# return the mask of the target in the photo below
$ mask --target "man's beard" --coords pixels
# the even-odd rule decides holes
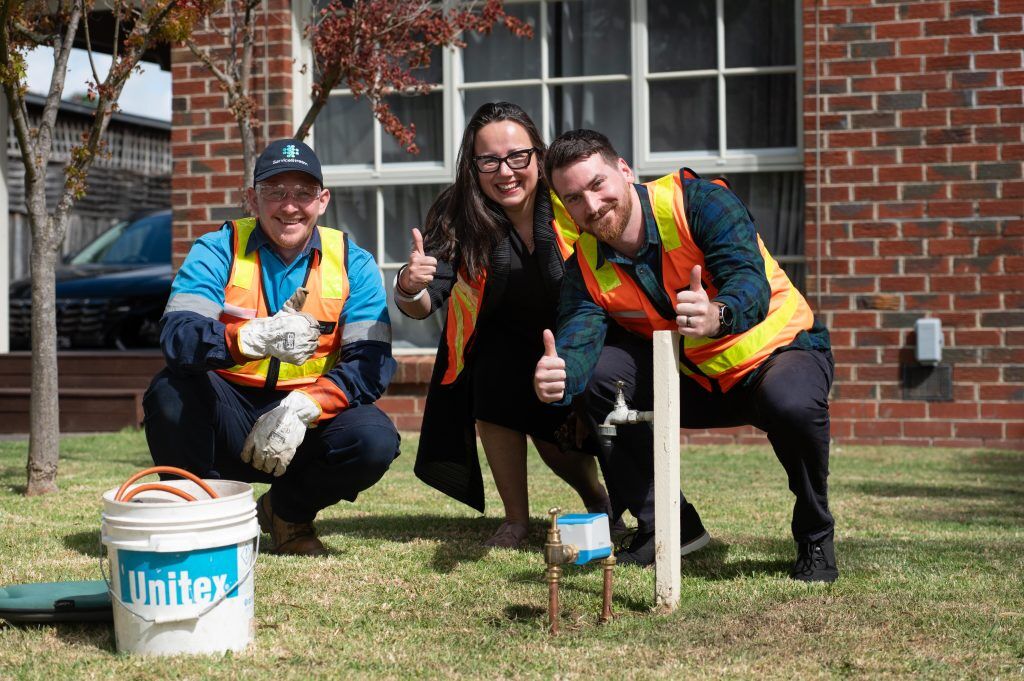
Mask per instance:
[[[624,203],[617,201],[599,218],[589,222],[590,231],[600,240],[604,242],[616,241],[623,234],[631,216],[632,206],[629,202]],[[608,214],[623,205],[623,210],[616,211],[612,217]]]

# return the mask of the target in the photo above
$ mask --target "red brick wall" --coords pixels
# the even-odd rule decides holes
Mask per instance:
[[[1024,0],[803,0],[808,283],[809,301],[831,328],[838,370],[833,393],[833,435],[840,443],[981,446],[1024,449],[1024,220],[1022,65]],[[175,255],[180,260],[198,236],[238,213],[241,163],[237,134],[217,83],[185,48],[174,51],[174,155]],[[271,56],[265,77],[261,53],[255,76],[258,93],[268,81],[269,95],[258,100],[269,129],[258,142],[291,134],[291,39],[288,3],[272,0],[260,41]],[[954,402],[903,400],[900,365],[913,362],[913,321],[925,315],[941,319],[945,335],[943,363],[953,366]],[[404,431],[418,429],[432,357],[401,357],[399,373],[381,404]],[[758,430],[743,428],[689,433],[683,439],[699,443],[765,442]],[[817,206],[819,142],[821,206]],[[816,92],[821,88],[820,134]],[[816,218],[821,209],[820,245]]]
[[[1022,178],[1024,0],[964,0],[885,2],[878,0],[804,0],[804,118],[808,207],[808,255],[813,258],[819,249],[815,202],[820,174],[820,280],[810,264],[809,297],[832,329],[837,375],[833,393],[833,436],[839,442],[1024,448],[1024,182]],[[914,320],[926,316],[941,319],[944,332],[943,364],[953,365],[953,402],[903,400],[900,364],[913,362]]]
[[[180,263],[197,237],[218,227],[227,219],[242,216],[242,182],[243,166],[239,131],[232,114],[228,111],[226,95],[208,68],[196,59],[187,47],[172,50],[172,153],[173,159],[172,198],[174,226],[173,252],[176,263]],[[270,140],[292,135],[292,60],[290,3],[285,0],[268,0],[258,16],[252,86],[257,99],[260,122],[257,140],[258,151]],[[196,33],[198,45],[225,53],[228,42],[224,35],[229,25],[228,17],[218,16],[212,20],[216,29]]]

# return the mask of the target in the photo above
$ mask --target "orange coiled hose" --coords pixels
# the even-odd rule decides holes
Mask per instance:
[[[134,474],[120,486],[114,497],[114,501],[129,501],[137,494],[144,491],[153,490],[165,491],[176,495],[188,501],[196,501],[195,497],[188,493],[170,486],[157,483],[149,483],[141,485],[126,494],[127,488],[140,478],[156,473],[167,473],[188,479],[195,483],[212,498],[218,498],[218,494],[204,481],[188,471],[179,468],[168,466],[154,466]]]

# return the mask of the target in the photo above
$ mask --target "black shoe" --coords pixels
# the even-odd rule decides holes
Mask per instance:
[[[696,510],[692,504],[686,504],[681,511],[680,555],[684,556],[702,548],[710,542],[710,535],[705,529]],[[655,554],[655,547],[654,534],[653,530],[648,532],[637,532],[628,546],[617,554],[617,564],[648,566],[654,564]]]
[[[832,534],[815,542],[798,542],[798,555],[790,575],[791,579],[807,582],[813,582],[832,583],[838,578],[839,572],[836,565],[833,540]]]
[[[704,527],[698,513],[692,504],[686,503],[681,511],[681,557],[692,553],[706,546],[710,541],[711,537]]]

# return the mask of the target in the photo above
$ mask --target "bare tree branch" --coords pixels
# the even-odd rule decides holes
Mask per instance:
[[[35,136],[38,145],[37,152],[40,158],[49,158],[52,147],[52,139],[67,72],[67,66],[75,37],[82,14],[80,6],[76,3],[72,5],[66,28],[63,35],[55,34],[52,39],[55,56],[55,64],[37,132]]]
[[[88,20],[86,20],[83,25],[88,58],[94,81],[94,84],[98,85],[101,81],[93,59],[93,52],[88,24]],[[83,13],[85,12],[85,0],[80,0]]]
[[[40,180],[39,159],[33,144],[24,97],[14,80],[8,76],[3,82],[3,86],[8,103],[15,105],[9,107],[11,118],[22,154],[32,162],[25,164],[26,176],[26,184],[30,185]],[[12,67],[10,38],[8,28],[14,23],[9,20],[12,0],[4,0],[0,6],[0,39],[0,57],[5,71],[9,72]]]
[[[18,20],[14,20],[11,22],[15,31],[30,41],[37,44],[43,44],[47,42],[49,37],[45,34],[34,31],[22,22]]]
[[[212,58],[206,51],[199,48],[192,39],[184,41],[186,45],[197,59],[199,59],[211,72],[215,77],[227,87],[233,88],[233,79],[213,62]]]

